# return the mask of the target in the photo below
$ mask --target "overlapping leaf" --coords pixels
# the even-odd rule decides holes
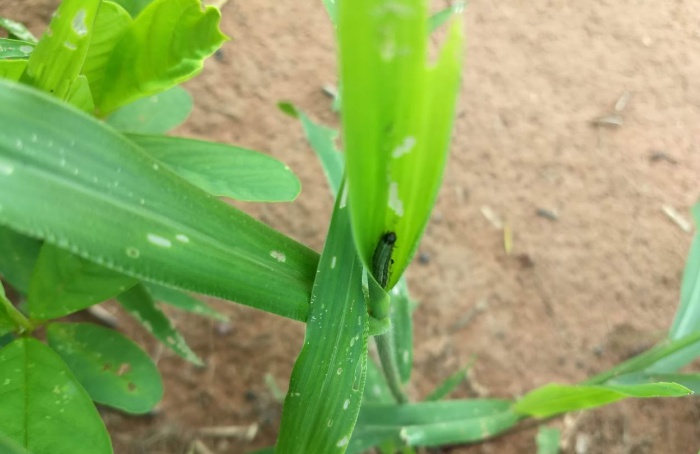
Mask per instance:
[[[32,272],[41,248],[41,242],[18,233],[8,228],[0,226],[0,266],[0,276],[13,286],[18,291],[26,295],[28,291]]]
[[[137,100],[117,110],[107,118],[106,122],[117,129],[126,132],[146,134],[163,134],[176,127],[185,121],[193,109],[193,100],[190,94],[182,87],[176,86],[161,93]]]
[[[284,406],[276,453],[343,453],[348,447],[362,399],[365,383],[367,356],[368,320],[361,280],[363,268],[353,244],[347,208],[342,194],[337,200],[326,244],[319,264],[317,276],[312,293],[310,314],[303,348],[295,364]]]
[[[34,49],[34,44],[29,42],[19,40],[0,38],[0,59],[19,58],[27,59]]]
[[[47,346],[32,338],[20,338],[0,350],[0,433],[35,454],[112,454],[109,436],[103,423],[89,396],[60,357]]]
[[[0,105],[12,105],[12,109],[0,109],[0,222],[24,234],[39,238],[109,268],[156,283],[224,298],[298,320],[305,320],[318,256],[307,248],[185,182],[109,127],[25,86],[0,80]]]
[[[144,413],[149,411],[162,399],[163,387],[159,372],[149,357],[133,342],[116,331],[91,324],[73,324],[56,323],[48,325],[47,339],[52,348],[59,354],[94,401],[120,409],[130,413]]]

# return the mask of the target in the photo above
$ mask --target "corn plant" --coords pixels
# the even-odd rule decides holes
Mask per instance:
[[[682,397],[700,386],[700,375],[676,372],[700,352],[699,306],[700,240],[695,238],[684,277],[680,308],[667,341],[578,385],[548,384],[517,399],[444,399],[465,376],[465,369],[444,381],[424,402],[414,402],[404,389],[412,370],[412,312],[417,303],[410,298],[404,272],[417,248],[438,192],[447,156],[461,69],[462,27],[458,6],[429,17],[425,0],[324,0],[338,39],[343,152],[335,148],[338,132],[318,124],[289,103],[280,103],[282,110],[299,120],[322,164],[336,201],[326,242],[320,255],[220,200],[220,196],[256,202],[293,201],[300,189],[299,181],[285,165],[263,154],[234,146],[163,135],[186,118],[193,100],[177,85],[200,72],[203,63],[227,38],[218,30],[220,12],[195,0],[64,0],[40,41],[15,21],[0,20],[10,37],[0,39],[0,252],[0,275],[12,293],[0,289],[0,442],[1,452],[45,454],[111,454],[111,443],[94,402],[135,414],[149,412],[162,397],[162,381],[152,361],[138,346],[117,331],[91,324],[62,322],[61,317],[114,298],[167,347],[194,364],[202,364],[159,306],[159,301],[202,316],[224,317],[191,294],[214,296],[306,323],[306,336],[288,385],[277,444],[268,450],[281,453],[359,453],[375,447],[383,452],[413,452],[416,447],[475,442],[508,431],[529,417],[545,420],[569,411],[595,407],[629,397]],[[428,61],[427,35],[448,21],[448,32],[436,61]],[[556,452],[558,433],[546,428],[537,437],[541,452]],[[378,357],[368,354],[373,341]]]

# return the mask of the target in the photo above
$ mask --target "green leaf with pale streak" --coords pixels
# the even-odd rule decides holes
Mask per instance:
[[[100,122],[22,84],[0,81],[0,105],[12,105],[13,109],[0,109],[0,216],[0,223],[24,234],[39,238],[110,268],[144,280],[190,291],[224,298],[305,322],[318,255],[314,252],[234,208],[194,187],[154,160],[138,147]]]
[[[93,89],[93,95],[101,115],[106,115],[136,99],[163,91],[189,79],[201,71],[204,59],[213,54],[227,39],[219,30],[220,13],[218,9],[211,7],[202,8],[199,0],[155,0],[146,7],[134,20],[112,52],[105,66],[101,89]]]
[[[461,51],[461,20],[455,20],[435,67],[427,67],[427,19],[426,2],[419,0],[360,0],[340,3],[339,25],[340,73],[343,91],[343,138],[345,146],[351,215],[356,242],[364,264],[370,268],[373,255],[381,236],[388,231],[396,232],[397,239],[392,256],[394,263],[390,272],[388,288],[393,287],[403,273],[413,254],[429,217],[439,187],[446,158],[459,82]]]
[[[138,285],[118,296],[117,298],[120,304],[138,321],[163,344],[188,361],[198,365],[204,365],[201,360],[190,348],[181,334],[177,331],[168,318],[156,305],[151,295],[143,285]]]
[[[137,100],[119,109],[109,116],[105,121],[115,128],[125,132],[148,134],[163,134],[183,123],[192,111],[193,105],[193,100],[190,94],[182,87],[176,86],[161,93]]]
[[[433,391],[424,399],[427,401],[439,401],[447,396],[461,383],[465,380],[470,369],[471,365],[470,365],[457,371],[446,379]]]
[[[680,304],[667,338],[674,340],[679,339],[692,333],[700,332],[700,233],[696,232],[689,251],[682,279],[680,299]],[[700,345],[693,349],[687,349],[665,358],[652,366],[648,371],[655,372],[675,372],[695,359],[700,356]],[[693,216],[695,220],[696,226],[700,226],[700,202],[693,207]]]
[[[442,25],[455,15],[461,13],[464,9],[464,3],[459,1],[452,5],[430,16],[428,20],[428,31],[431,33],[438,29]]]
[[[102,420],[89,396],[60,357],[47,346],[33,338],[20,338],[0,350],[0,427],[5,435],[34,454],[112,454],[109,436]]]
[[[326,127],[313,121],[306,115],[290,103],[284,102],[277,105],[284,112],[291,116],[300,120],[306,137],[312,148],[322,165],[323,170],[334,198],[342,181],[344,164],[343,157],[335,145],[335,141],[339,134],[337,130]]]
[[[18,291],[25,295],[28,293],[31,275],[41,248],[41,242],[18,233],[6,227],[0,226],[0,276],[4,279]]]
[[[135,17],[154,0],[115,0],[115,4],[116,3],[120,4],[126,11],[128,11],[131,17]]]
[[[323,0],[323,3],[326,10],[328,14],[332,24],[335,26],[337,23],[337,4],[336,0]]]
[[[390,314],[392,322],[392,334],[394,338],[396,361],[399,371],[401,380],[405,385],[410,379],[413,362],[413,336],[412,313],[414,304],[410,297],[405,279],[401,278],[390,294],[391,299]]]
[[[40,40],[30,57],[21,81],[25,83],[52,94],[60,99],[66,99],[75,80],[79,74],[85,60],[93,29],[93,23],[102,0],[64,0],[60,5],[47,30]]]
[[[102,4],[95,19],[94,26],[94,32],[88,50],[85,62],[81,72],[88,78],[92,93],[99,93],[103,92],[105,69],[112,57],[112,54],[124,35],[132,25],[133,21],[126,10],[114,2],[103,0]]]
[[[561,432],[559,429],[550,427],[544,426],[540,427],[536,438],[537,448],[537,454],[559,454],[559,445],[561,436]]]
[[[18,39],[29,42],[35,45],[38,41],[37,38],[30,32],[26,26],[20,23],[10,19],[2,17],[0,17],[0,28],[7,30],[10,35],[15,37]]]
[[[94,103],[89,85],[88,79],[83,75],[79,75],[71,86],[71,87],[66,99],[68,103],[85,112],[90,113],[94,112]]]
[[[343,202],[344,198],[340,196],[337,200],[326,243],[320,261],[311,299],[311,305],[304,345],[294,367],[287,396],[285,400],[277,449],[277,453],[343,453],[347,448],[361,404],[365,382],[367,358],[368,320],[361,280],[363,267],[354,248],[347,208]]]
[[[27,60],[0,60],[0,78],[14,81],[18,81],[21,77],[27,65]]]
[[[513,426],[520,418],[511,411],[510,401],[491,399],[476,399],[472,400],[457,400],[408,404],[369,404],[362,407],[351,445],[353,453],[360,452],[387,438],[400,441],[409,446],[434,446],[472,442],[484,439],[502,432]]]
[[[162,302],[187,312],[212,318],[221,321],[228,321],[228,317],[224,314],[213,309],[205,303],[190,295],[184,292],[155,284],[143,283],[156,301]]]
[[[47,327],[47,342],[59,354],[94,401],[131,413],[138,414],[150,411],[161,400],[163,392],[162,380],[157,368],[145,352],[132,341],[116,331],[92,324],[75,324],[53,323]]]
[[[56,318],[70,314],[116,296],[137,284],[138,279],[119,273],[96,264],[50,244],[45,243],[42,247],[31,278],[28,296],[28,311],[33,318],[42,320]]]
[[[631,373],[649,370],[652,366],[665,358],[675,354],[683,354],[687,351],[697,351],[700,345],[700,332],[695,332],[677,340],[672,341],[667,339],[658,345],[632,358],[621,363],[606,371],[596,375],[582,383],[585,385],[596,385],[605,383],[615,377]]]
[[[696,373],[680,374],[682,373],[665,373],[641,372],[618,376],[606,383],[613,385],[626,385],[648,383],[667,382],[676,383],[689,389],[695,394],[700,394],[700,374]]]
[[[651,384],[590,386],[548,384],[528,393],[514,404],[513,408],[516,413],[543,418],[567,412],[597,407],[630,397],[644,398],[661,397],[677,397],[686,396],[692,393],[689,389],[674,383],[655,383]]]
[[[197,140],[164,136],[128,134],[129,138],[151,156],[193,184],[213,195],[230,197],[238,200],[263,202],[278,201],[293,201],[300,192],[301,185],[297,177],[286,165],[272,157],[252,150],[224,144]]]
[[[0,38],[0,59],[18,58],[25,59],[29,56],[34,49],[34,44],[26,41],[3,38]]]

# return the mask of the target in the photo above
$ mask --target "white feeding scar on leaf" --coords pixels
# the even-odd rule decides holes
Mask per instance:
[[[403,216],[404,212],[403,203],[399,197],[398,183],[392,181],[389,188],[389,194],[388,207],[392,210],[399,216]]]
[[[88,32],[87,26],[85,22],[86,14],[86,9],[79,9],[73,19],[72,24],[72,28],[75,33],[79,36],[85,36]]]
[[[283,263],[286,261],[286,255],[282,252],[274,250],[270,252],[270,256],[274,258],[280,262]]]
[[[395,159],[407,154],[412,150],[416,143],[416,139],[412,136],[407,136],[401,144],[397,145],[394,149],[391,156]]]
[[[155,234],[149,233],[147,236],[148,241],[153,244],[160,247],[169,248],[172,246],[172,242],[166,238],[163,237]]]

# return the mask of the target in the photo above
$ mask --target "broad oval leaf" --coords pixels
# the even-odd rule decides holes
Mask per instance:
[[[53,323],[47,327],[47,342],[59,354],[94,401],[135,414],[148,412],[161,400],[163,393],[162,381],[157,368],[145,352],[132,341],[116,331],[92,324],[79,324]]]
[[[151,295],[143,285],[138,285],[117,297],[120,304],[138,321],[163,344],[188,361],[200,366],[204,364],[199,357],[192,351],[179,331],[177,331],[168,318],[156,305]]]
[[[102,84],[102,89],[93,93],[97,107],[101,115],[106,115],[123,106],[139,98],[161,92],[190,78],[201,71],[204,59],[213,54],[227,38],[219,31],[220,11],[212,6],[203,9],[200,0],[155,0],[142,10],[127,29],[119,42],[114,48],[104,69]]]
[[[193,109],[193,100],[188,91],[178,85],[161,93],[137,100],[120,108],[109,116],[105,121],[120,131],[145,134],[163,134],[176,127],[185,121]]]
[[[42,247],[31,278],[28,296],[28,305],[29,313],[33,318],[43,320],[61,317],[78,311],[116,296],[137,284],[138,279],[111,270],[51,245],[45,243]]]
[[[20,338],[0,350],[0,432],[34,454],[112,454],[110,439],[103,422],[90,397],[60,357],[47,346],[32,338]]]
[[[391,260],[384,268],[383,274],[388,276],[386,288],[392,288],[404,272],[417,246],[438,192],[446,158],[459,82],[461,51],[461,21],[455,20],[447,41],[434,67],[427,67],[427,4],[423,0],[387,1],[360,0],[340,3],[338,32],[343,99],[342,116],[352,223],[359,253],[365,265],[373,271],[378,281],[384,280],[373,263],[373,257],[385,234],[392,232],[396,235]]]
[[[291,201],[297,197],[302,186],[295,174],[286,165],[272,157],[252,150],[224,144],[197,140],[164,136],[129,134],[128,137],[150,155],[193,184],[216,196],[224,196],[244,201],[266,202]]]
[[[344,453],[348,446],[360,407],[364,390],[367,363],[368,319],[362,287],[362,266],[353,243],[347,208],[340,196],[337,200],[327,239],[321,258],[312,294],[310,312],[304,345],[295,364],[290,381],[289,390],[285,400],[276,453]]]
[[[550,384],[543,386],[528,393],[515,403],[513,408],[516,413],[542,418],[562,413],[605,405],[629,397],[645,398],[658,397],[679,397],[693,394],[690,390],[678,384],[661,382],[652,384],[591,386]]]
[[[26,86],[0,80],[0,105],[13,106],[0,111],[0,222],[24,234],[39,238],[109,268],[149,281],[172,287],[223,298],[305,322],[318,257],[316,253],[189,184],[104,124]]]
[[[28,237],[0,225],[0,276],[4,279],[16,290],[25,295],[28,293],[31,276],[33,270],[41,249],[42,243],[33,238]]]

